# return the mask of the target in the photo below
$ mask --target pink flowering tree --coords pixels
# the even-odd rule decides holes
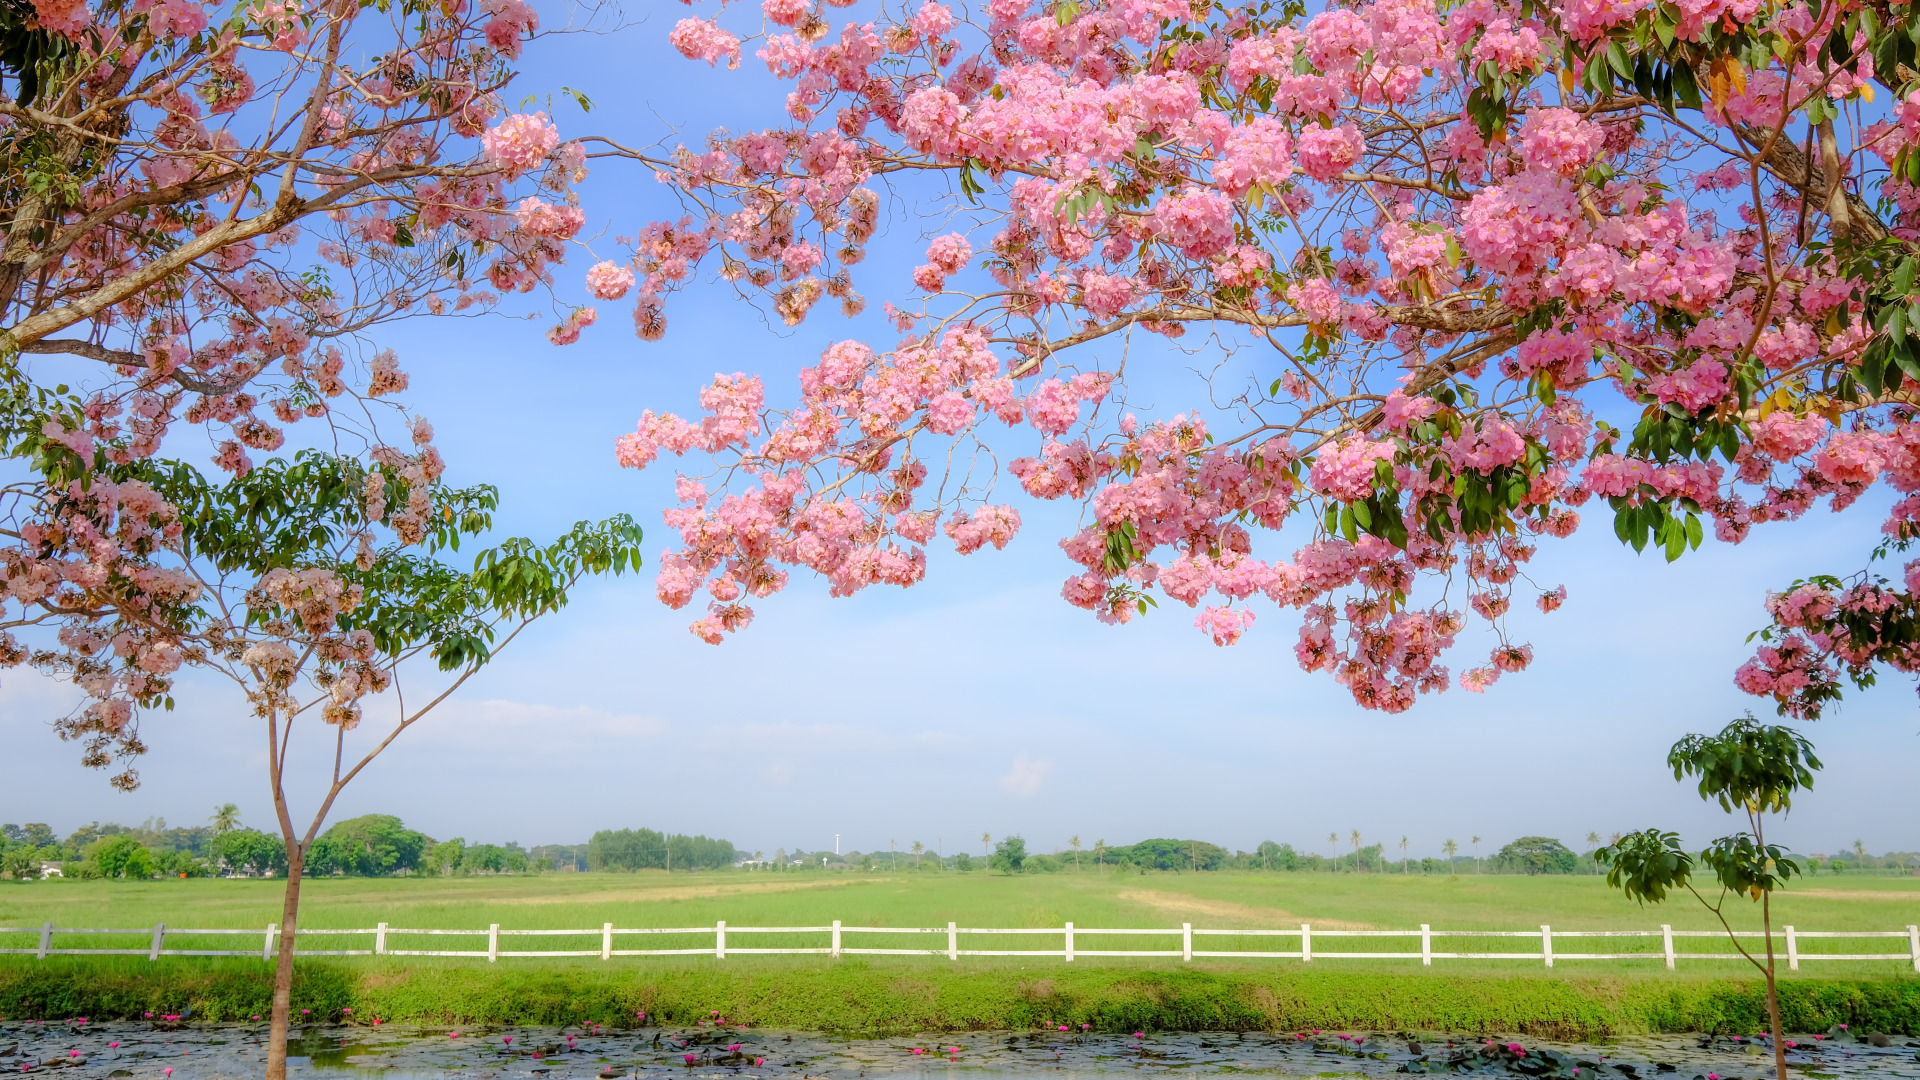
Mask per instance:
[[[786,396],[748,373],[715,377],[692,420],[647,410],[616,450],[624,466],[689,456],[668,523],[683,539],[659,564],[659,598],[676,609],[704,600],[694,633],[718,643],[799,568],[826,578],[834,595],[921,580],[936,532],[963,554],[1006,544],[1022,523],[1014,496],[1081,503],[1085,527],[1058,540],[1072,567],[1061,594],[1102,621],[1122,623],[1170,600],[1196,609],[1195,626],[1220,646],[1238,642],[1267,604],[1298,611],[1298,663],[1337,678],[1362,706],[1398,711],[1453,682],[1475,692],[1531,662],[1513,609],[1555,610],[1566,591],[1525,574],[1538,546],[1598,514],[1626,544],[1678,558],[1709,535],[1737,544],[1754,526],[1853,503],[1879,483],[1902,495],[1884,528],[1901,545],[1920,519],[1920,428],[1913,424],[1915,237],[1920,235],[1920,103],[1910,8],[1848,0],[1827,3],[1357,0],[1320,11],[1152,0],[989,0],[971,9],[915,0],[896,18],[837,20],[837,0],[764,0],[758,11],[693,12],[670,40],[694,62],[759,62],[788,85],[784,123],[640,159],[686,206],[586,273],[594,297],[629,301],[640,338],[660,338],[673,294],[709,273],[796,325],[830,297],[850,316],[866,305],[856,282],[888,185],[944,184],[960,225],[932,240],[911,279],[877,281],[895,336],[832,344]],[[1809,583],[1775,601],[1776,631],[1737,680],[1792,715],[1813,716],[1840,676],[1915,665],[1913,573],[1906,580]],[[1186,412],[1142,416],[1127,406],[1127,346],[1197,331],[1253,357],[1242,386],[1195,384]],[[1442,657],[1471,620],[1491,625],[1499,643],[1451,676]]]
[[[286,0],[21,0],[0,5],[0,449],[14,467],[0,493],[0,666],[26,665],[74,684],[83,698],[55,727],[123,789],[136,785],[144,717],[173,702],[182,668],[220,674],[242,687],[270,743],[270,779],[290,867],[266,1075],[284,1077],[288,995],[302,858],[338,792],[386,746],[473,674],[530,619],[556,610],[581,576],[637,565],[638,531],[624,518],[580,527],[547,547],[511,540],[464,570],[447,558],[459,541],[489,527],[492,492],[446,490],[432,425],[400,404],[409,377],[376,332],[401,317],[481,315],[510,294],[540,290],[584,218],[571,189],[585,175],[582,144],[563,141],[547,112],[509,113],[501,97],[540,21],[525,0],[410,0],[373,4]],[[335,753],[325,795],[309,825],[297,827],[281,786],[293,727],[325,731]],[[592,320],[591,308],[565,312],[549,336],[566,341]],[[212,447],[213,480],[185,458],[181,437]],[[352,732],[373,709],[391,719],[380,739]],[[292,455],[297,445],[331,447],[329,455]]]
[[[121,392],[104,394],[81,430],[60,433],[74,445],[119,430],[135,435],[125,454],[138,457],[180,421],[213,426],[223,469],[244,473],[252,452],[271,452],[302,419],[339,422],[343,394],[380,398],[404,388],[407,379],[391,354],[358,355],[365,330],[399,316],[486,309],[504,292],[535,288],[582,219],[568,192],[584,172],[580,144],[563,142],[545,113],[505,115],[498,98],[539,18],[523,0],[370,6],[264,0],[228,9],[196,0],[120,3],[37,0],[24,28],[14,13],[0,31],[8,58],[27,56],[0,108],[7,200],[0,217],[0,352],[74,357],[118,378]]]
[[[598,523],[582,522],[548,546],[517,538],[476,554],[468,571],[448,559],[464,539],[489,530],[496,497],[491,488],[451,489],[421,475],[418,460],[382,448],[372,462],[311,452],[271,457],[242,477],[210,481],[189,465],[150,457],[114,466],[101,449],[89,485],[53,495],[25,484],[7,490],[6,535],[40,551],[40,565],[87,571],[62,574],[35,603],[59,631],[39,648],[18,648],[7,657],[87,690],[88,703],[54,724],[61,738],[81,742],[87,766],[123,766],[113,783],[126,790],[138,782],[129,762],[144,752],[139,711],[172,704],[181,669],[222,677],[242,691],[266,741],[268,782],[285,849],[287,872],[273,989],[267,1077],[284,1078],[294,957],[304,861],[341,791],[403,733],[433,712],[536,619],[557,611],[583,577],[638,567],[640,530],[624,515]],[[309,817],[292,806],[285,786],[290,773],[321,781],[322,795]],[[301,770],[291,749],[296,728],[320,753]]]

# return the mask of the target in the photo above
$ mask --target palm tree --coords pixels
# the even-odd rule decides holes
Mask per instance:
[[[1081,841],[1077,834],[1069,838],[1069,843],[1075,854],[1075,862],[1076,874],[1080,869],[1080,857]]]
[[[1852,849],[1856,855],[1857,865],[1859,869],[1865,869],[1867,864],[1866,859],[1866,854],[1863,842],[1859,838],[1853,842]]]
[[[239,827],[240,823],[240,811],[236,804],[229,802],[219,806],[209,820],[216,836],[225,834]]]
[[[920,857],[924,850],[923,843],[917,840],[913,842],[911,849],[914,858],[913,867],[917,870],[920,863]]]
[[[1479,846],[1482,842],[1482,838],[1478,836],[1472,836],[1471,841],[1474,848],[1474,860],[1477,874],[1481,872],[1481,868],[1479,850]]]
[[[1458,848],[1457,844],[1452,838],[1448,838],[1443,845],[1443,852],[1447,856],[1448,868],[1450,876],[1454,874],[1455,870],[1454,861]]]
[[[1104,839],[1097,839],[1094,851],[1096,858],[1096,866],[1097,870],[1102,864],[1106,846]]]
[[[1362,844],[1362,839],[1359,830],[1353,829],[1350,836],[1350,841],[1354,851],[1354,865],[1357,873],[1360,869],[1360,857],[1359,855]]]
[[[982,838],[983,850],[983,857],[990,857],[991,852],[990,847],[991,841],[990,834],[983,832]]]
[[[1590,831],[1585,838],[1590,846],[1589,856],[1599,847],[1600,837],[1597,832]],[[1595,866],[1595,873],[1599,873],[1598,863],[1596,859]]]
[[[1329,836],[1330,850],[1337,851],[1339,840],[1337,832],[1330,832]],[[1336,873],[1338,869],[1337,861],[1339,856],[1330,856],[1331,867]]]

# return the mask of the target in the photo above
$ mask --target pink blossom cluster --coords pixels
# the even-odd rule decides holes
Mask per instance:
[[[1566,590],[1522,578],[1535,540],[1574,533],[1595,494],[1631,511],[1653,502],[1709,516],[1725,541],[1828,500],[1838,509],[1883,480],[1904,495],[1885,525],[1891,536],[1920,535],[1920,446],[1907,409],[1881,402],[1842,424],[1808,396],[1806,374],[1842,372],[1869,342],[1858,285],[1821,262],[1822,211],[1773,174],[1755,199],[1745,159],[1635,102],[1597,107],[1576,66],[1559,72],[1563,46],[1646,32],[1645,0],[1576,0],[1525,11],[1505,3],[1374,0],[1289,19],[1251,10],[1211,16],[1165,0],[1102,0],[1053,9],[997,0],[969,27],[941,4],[837,22],[827,7],[767,0],[760,58],[783,87],[786,123],[650,159],[657,176],[708,213],[633,241],[633,282],[605,262],[588,274],[593,296],[611,300],[639,283],[635,326],[657,338],[663,305],[703,261],[794,326],[828,296],[855,315],[881,184],[903,175],[943,177],[979,216],[931,243],[909,276],[925,306],[885,309],[899,342],[837,342],[800,375],[798,401],[708,427],[649,411],[616,448],[622,465],[645,466],[662,451],[710,454],[727,483],[670,513],[683,541],[661,584],[676,601],[725,580],[696,632],[712,641],[744,622],[733,588],[805,565],[841,595],[868,584],[918,581],[921,548],[940,530],[967,552],[1015,535],[992,485],[1015,481],[1029,498],[1080,501],[1087,521],[1059,545],[1075,567],[1061,595],[1106,623],[1129,622],[1154,592],[1198,609],[1197,630],[1222,645],[1247,633],[1258,598],[1305,612],[1297,655],[1305,668],[1331,673],[1366,706],[1396,710],[1451,684],[1478,692],[1532,664],[1532,647],[1505,636],[1516,611],[1560,609]],[[1075,351],[1106,358],[1197,330],[1196,353],[1241,333],[1263,350],[1249,390],[1203,389],[1231,409],[1156,419],[1098,407],[1127,389],[1113,374],[1088,382]],[[1867,68],[1823,73],[1775,65],[1715,90],[1705,124],[1778,126],[1790,82],[1850,99]],[[1597,417],[1642,412],[1735,430],[1712,454],[1652,453]],[[1752,0],[1682,0],[1675,34],[1686,41],[1760,17]],[[688,19],[669,38],[696,60],[738,56],[739,38],[713,21]],[[1471,617],[1493,625],[1499,643],[1455,678],[1437,661]],[[1920,107],[1897,101],[1869,136],[1885,160],[1920,138]],[[1262,546],[1301,508],[1318,531],[1340,505],[1342,526],[1278,560]],[[1920,189],[1891,184],[1889,224],[1920,238]],[[1496,76],[1509,107],[1505,124],[1485,128],[1466,98]],[[1464,574],[1459,608],[1413,605],[1411,592]],[[1834,16],[1793,9],[1777,16],[1802,40],[1822,40]],[[1461,501],[1485,483],[1500,501],[1488,526]],[[945,291],[975,257],[990,287]]]

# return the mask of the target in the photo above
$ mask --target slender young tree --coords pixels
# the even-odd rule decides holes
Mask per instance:
[[[1685,852],[1676,833],[1650,829],[1631,834],[1595,854],[1598,862],[1610,866],[1606,882],[1640,903],[1659,903],[1672,891],[1684,888],[1717,917],[1737,951],[1765,978],[1772,1046],[1778,1080],[1788,1077],[1776,981],[1776,964],[1771,925],[1771,895],[1800,872],[1799,863],[1765,838],[1765,824],[1770,815],[1789,813],[1794,794],[1811,788],[1820,763],[1807,740],[1791,728],[1758,724],[1750,714],[1713,735],[1690,735],[1674,744],[1667,758],[1676,780],[1696,776],[1699,796],[1745,818],[1745,829],[1712,842],[1695,856]],[[1764,960],[1745,947],[1724,910],[1728,901],[1744,897],[1758,904],[1764,945]],[[1693,884],[1696,870],[1710,870],[1716,890],[1711,900]]]
[[[1074,854],[1074,862],[1076,873],[1080,870],[1080,861],[1081,841],[1078,835],[1076,834],[1069,839],[1069,844]]]
[[[1448,838],[1443,845],[1443,851],[1447,858],[1449,872],[1450,876],[1456,874],[1455,859],[1458,849],[1458,845],[1454,839]]]
[[[56,510],[67,521],[111,528],[113,503],[137,502],[155,539],[124,572],[147,577],[148,588],[111,591],[92,608],[65,616],[72,652],[48,651],[33,657],[35,667],[78,680],[125,678],[148,704],[161,689],[137,682],[153,655],[225,678],[243,690],[266,742],[267,780],[287,860],[266,1075],[283,1078],[303,869],[309,852],[340,792],[402,734],[444,702],[533,621],[565,605],[570,590],[583,576],[638,567],[640,530],[624,515],[595,525],[584,522],[545,548],[519,538],[477,553],[468,572],[442,558],[490,527],[496,498],[491,488],[448,489],[434,481],[409,482],[407,463],[393,457],[369,470],[351,458],[304,451],[290,459],[274,458],[234,479],[214,483],[187,465],[143,458],[95,476],[88,496]],[[60,735],[85,743],[87,764],[102,768],[145,749],[98,703],[60,722]],[[323,792],[309,819],[297,823],[286,785],[297,750],[296,731],[321,752]],[[369,704],[386,715],[381,736],[355,736]],[[424,532],[410,544],[398,539],[394,518],[414,513]],[[165,605],[153,603],[159,580],[170,581]],[[88,642],[130,642],[124,649],[87,649]]]

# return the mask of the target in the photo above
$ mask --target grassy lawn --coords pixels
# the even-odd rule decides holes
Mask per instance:
[[[376,1016],[431,1025],[622,1023],[641,1010],[666,1022],[686,1022],[715,1010],[756,1025],[863,1033],[1012,1028],[1087,1022],[1099,1030],[1344,1028],[1501,1031],[1583,1038],[1633,1031],[1756,1030],[1764,1012],[1757,978],[1736,959],[1694,960],[1669,973],[1658,959],[1659,939],[1556,939],[1557,952],[1652,950],[1653,958],[1627,961],[1460,961],[1326,960],[1325,951],[1418,951],[1416,939],[1315,937],[1316,962],[1285,959],[990,958],[769,956],[479,960],[384,957],[301,961],[295,1003],[321,1017]],[[304,891],[303,924],[313,928],[400,927],[594,930],[589,937],[502,938],[502,949],[599,948],[598,927],[822,926],[837,918],[848,926],[1116,927],[1287,928],[1407,928],[1528,930],[1546,922],[1558,930],[1713,929],[1713,918],[1687,896],[1647,910],[1623,900],[1596,877],[1423,876],[1240,873],[1113,875],[1088,873],[1009,878],[976,873],[618,874],[312,881]],[[0,1016],[124,1018],[193,1008],[196,1018],[241,1019],[266,1009],[269,966],[255,959],[0,956]],[[127,883],[74,881],[0,885],[1,926],[257,928],[278,918],[280,882],[195,880]],[[1920,1034],[1920,981],[1908,961],[1809,963],[1782,985],[1791,1029],[1814,1032],[1842,1022]],[[1805,930],[1900,929],[1920,918],[1920,880],[1826,876],[1788,893],[1776,903],[1777,919]],[[1532,951],[1538,939],[1435,939],[1436,951]],[[1297,938],[1206,937],[1196,948],[1292,950]],[[1060,937],[961,938],[962,948],[1058,948]],[[1905,938],[1818,942],[1821,952],[1904,952]],[[944,947],[942,936],[848,935],[847,945]],[[711,947],[705,934],[616,939],[616,947]],[[1178,939],[1079,938],[1078,948],[1177,948]],[[484,948],[484,938],[392,938],[390,948]],[[729,945],[823,945],[825,936],[730,935]],[[259,938],[169,938],[170,947],[252,948]],[[144,948],[145,931],[59,944]],[[370,940],[338,937],[303,940],[311,948],[369,948]],[[1730,902],[1740,928],[1758,927],[1755,904]],[[1725,952],[1724,941],[1684,939],[1682,950]],[[31,946],[34,934],[8,934],[0,946]]]
[[[1529,930],[1546,923],[1558,930],[1718,929],[1715,918],[1687,896],[1655,908],[1637,908],[1594,876],[1555,876],[1262,873],[1097,873],[1011,877],[978,873],[714,873],[551,874],[534,877],[317,879],[304,887],[302,921],[306,928],[400,927],[596,930],[592,938],[503,939],[502,949],[595,948],[603,921],[621,928],[826,925],[910,927],[1057,927],[1070,920],[1078,927],[1289,929],[1310,922],[1318,931],[1344,929]],[[260,928],[279,917],[280,881],[184,880],[139,882],[61,881],[0,886],[0,926],[133,927]],[[1920,918],[1920,878],[1828,876],[1812,879],[1775,899],[1775,922],[1809,930],[1901,930]],[[1316,951],[1418,951],[1417,939],[1317,937]],[[1538,941],[1435,938],[1435,951],[1530,951]],[[1846,977],[1891,975],[1911,963],[1809,964],[1807,974]],[[1905,940],[1890,938],[1803,944],[1808,952],[1904,952]],[[1659,950],[1658,938],[1555,942],[1560,952]],[[1297,938],[1197,938],[1198,949],[1298,949]],[[1081,936],[1078,949],[1178,948],[1177,940]],[[847,946],[943,947],[944,938],[848,934]],[[1058,948],[1058,937],[988,938],[962,937],[962,948]],[[733,935],[731,946],[824,945],[825,935]],[[698,947],[713,940],[696,936],[616,939],[616,947]],[[480,948],[479,939],[393,938],[392,948]],[[1538,971],[1538,961],[1441,961],[1438,967]],[[1758,929],[1758,905],[1734,898],[1726,907],[1738,929]],[[1567,961],[1582,972],[1647,970],[1645,961]],[[1726,952],[1724,941],[1684,938],[1676,947],[1689,952]],[[204,938],[175,947],[247,947],[241,939]],[[138,946],[144,939],[96,939],[68,944]],[[308,947],[364,948],[363,940],[337,938]],[[0,946],[31,946],[34,935],[0,935]],[[1373,971],[1380,961],[1321,961]]]

